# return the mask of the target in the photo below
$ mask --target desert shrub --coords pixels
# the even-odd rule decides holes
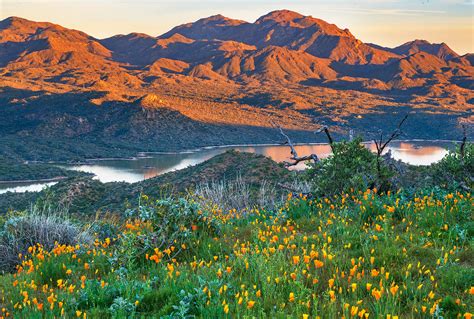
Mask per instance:
[[[202,206],[209,207],[216,205],[222,210],[226,211],[236,208],[234,209],[240,210],[248,208],[252,205],[251,200],[251,192],[249,184],[242,180],[242,179],[239,175],[235,180],[225,181],[214,181],[206,183],[201,183],[196,189],[194,194],[197,201],[199,201]]]
[[[258,186],[253,186],[243,180],[238,176],[235,180],[225,181],[215,181],[201,184],[197,186],[193,194],[193,198],[203,207],[210,208],[214,207],[226,212],[233,210],[241,211],[248,210],[255,207],[270,209],[274,208],[281,204],[284,200],[283,194],[279,194],[274,184],[263,180]]]
[[[460,187],[467,190],[472,188],[474,185],[474,143],[466,143],[464,149],[464,155],[461,154],[461,148],[449,152],[441,161],[432,165],[431,173],[435,185],[440,185],[449,188],[456,188]]]
[[[203,234],[214,235],[219,232],[219,225],[217,220],[209,217],[206,212],[202,211],[199,204],[191,200],[183,198],[176,199],[172,198],[161,199],[156,201],[150,200],[144,195],[136,209],[128,210],[126,214],[129,220],[126,225],[126,228],[122,234],[121,244],[118,248],[117,258],[113,261],[123,267],[132,268],[135,266],[137,261],[143,261],[145,256],[149,255],[158,260],[169,260],[177,257],[179,253],[193,246],[193,241]]]
[[[0,271],[12,271],[18,263],[20,254],[24,255],[28,252],[28,248],[38,244],[42,245],[44,249],[49,250],[58,244],[74,245],[76,243],[90,240],[89,236],[67,218],[67,214],[63,211],[57,210],[53,210],[49,207],[40,207],[35,204],[30,210],[23,214],[10,217],[4,224],[0,232]]]
[[[377,156],[364,146],[361,139],[358,138],[352,141],[345,141],[332,144],[333,154],[315,164],[307,171],[313,183],[314,192],[319,195],[332,195],[342,193],[357,191],[362,191],[376,187],[386,189],[389,187],[389,179],[392,174],[388,167],[384,164],[382,160],[380,173],[377,169]]]

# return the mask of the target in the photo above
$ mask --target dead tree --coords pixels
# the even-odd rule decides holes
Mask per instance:
[[[460,154],[461,160],[464,160],[465,152],[465,147],[467,140],[467,136],[466,127],[463,123],[462,127],[463,131],[463,137],[462,142],[460,146]]]
[[[328,139],[328,142],[330,146],[332,151],[334,151],[333,148],[333,146],[334,142],[332,137],[327,126],[323,126],[318,130],[313,133],[317,134],[323,132],[325,133]]]
[[[395,139],[402,135],[403,132],[402,132],[401,128],[404,123],[407,119],[409,115],[407,113],[399,123],[397,127],[392,133],[386,141],[383,140],[383,132],[380,132],[380,136],[379,140],[375,139],[374,140],[377,152],[377,172],[379,180],[382,176],[381,175],[381,158],[383,153],[385,149],[389,144],[391,142]]]
[[[312,161],[315,163],[319,161],[319,157],[315,154],[311,154],[303,156],[298,156],[297,152],[291,140],[288,135],[284,132],[282,128],[279,126],[273,125],[278,128],[280,133],[286,140],[284,144],[286,144],[290,147],[291,153],[290,159],[294,162],[289,162],[285,161],[284,164],[286,167],[295,166],[301,162],[306,161]]]

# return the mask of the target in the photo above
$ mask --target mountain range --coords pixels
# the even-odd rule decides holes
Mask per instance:
[[[219,144],[269,142],[279,138],[271,128],[274,122],[296,134],[301,141],[315,137],[306,133],[322,125],[331,125],[336,134],[345,135],[350,128],[368,136],[390,125],[403,114],[411,111],[413,120],[406,130],[409,138],[459,138],[459,123],[473,124],[474,86],[474,54],[459,55],[445,43],[433,44],[424,40],[416,40],[391,48],[360,41],[351,32],[319,19],[286,10],[269,12],[252,23],[217,15],[179,26],[157,37],[136,33],[98,39],[82,32],[46,22],[35,22],[16,17],[10,17],[0,22],[0,142],[0,154],[30,159],[51,159],[51,149],[64,151],[69,139],[78,144],[63,154],[64,158],[103,155],[105,149],[128,149],[132,151],[159,151]],[[25,140],[39,142],[37,150],[29,150],[21,145]]]

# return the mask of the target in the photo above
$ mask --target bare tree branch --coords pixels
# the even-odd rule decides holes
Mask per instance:
[[[328,142],[332,149],[333,141],[333,139],[331,135],[327,126],[324,126],[319,129],[320,130],[315,131],[315,135],[316,134],[323,132],[325,133],[328,139]]]
[[[287,162],[285,161],[284,163],[286,167],[295,166],[301,162],[306,161],[314,161],[315,163],[319,161],[319,159],[317,155],[316,154],[312,154],[304,156],[298,156],[297,152],[291,140],[287,134],[285,134],[285,133],[281,127],[272,123],[275,127],[279,129],[280,134],[287,140],[284,144],[286,144],[290,147],[291,153],[290,159],[294,162]]]
[[[384,142],[383,141],[383,133],[381,130],[380,134],[380,138],[378,142],[376,139],[373,140],[376,147],[377,153],[377,169],[378,177],[381,178],[381,157],[385,149],[389,144],[391,141],[399,137],[402,133],[401,127],[407,119],[409,115],[409,113],[407,113],[399,123],[397,127],[392,133],[388,139]]]
[[[460,147],[460,151],[461,159],[464,159],[465,153],[465,145],[467,141],[466,125],[462,124],[463,132],[463,137],[462,142]]]
[[[381,132],[381,135],[377,150],[380,156],[384,150],[389,143],[393,140],[399,137],[402,133],[402,132],[401,128],[404,123],[408,117],[409,115],[410,114],[406,114],[402,120],[399,123],[397,127],[392,133],[385,143],[383,143],[382,134]],[[377,143],[376,141],[376,145],[377,147]]]

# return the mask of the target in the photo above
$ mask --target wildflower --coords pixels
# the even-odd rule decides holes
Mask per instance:
[[[333,280],[332,278],[328,280],[329,289],[330,287],[331,289],[334,285],[334,278]]]
[[[324,263],[322,261],[315,259],[314,262],[316,268],[320,268],[324,266]]]
[[[357,284],[356,283],[352,283],[351,286],[352,292],[355,292],[357,288]]]
[[[256,293],[257,298],[258,297],[261,297],[261,290],[258,290]]]
[[[372,295],[377,301],[381,298],[382,292],[382,291],[375,288],[372,291]]]
[[[252,309],[254,307],[255,303],[255,301],[249,300],[247,304],[247,308],[250,309]]]
[[[395,296],[399,288],[399,286],[397,285],[390,287],[390,292],[393,293],[391,294]]]
[[[293,256],[293,264],[295,264],[295,265],[299,263],[300,261],[300,256]]]
[[[289,295],[289,302],[294,302],[295,301],[295,297],[293,292],[292,291]]]

